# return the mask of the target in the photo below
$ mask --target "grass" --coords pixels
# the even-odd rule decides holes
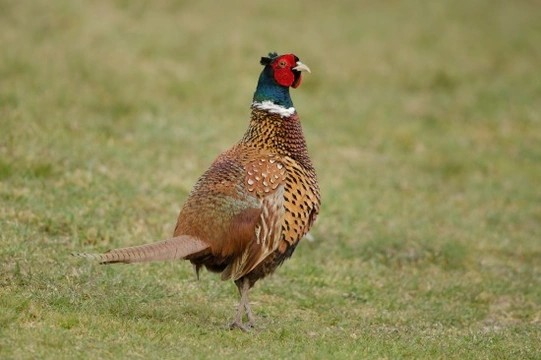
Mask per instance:
[[[416,358],[541,359],[541,131],[541,55],[538,4],[531,1],[433,1],[253,2],[113,1],[6,1],[0,2],[0,326],[0,356],[5,359],[132,358]],[[258,58],[271,50],[296,53],[314,72],[293,95],[319,176],[323,198],[322,212],[312,232],[316,242],[302,242],[294,255],[275,275],[257,284],[251,295],[259,326],[249,334],[224,329],[238,301],[235,286],[206,273],[196,282],[189,263],[162,263],[104,267],[69,257],[73,251],[100,251],[169,237],[177,214],[192,185],[217,154],[238,140],[247,126],[248,108],[259,71]]]

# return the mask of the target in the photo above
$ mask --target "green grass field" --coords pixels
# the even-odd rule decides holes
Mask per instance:
[[[144,1],[2,0],[0,8],[0,359],[226,358],[357,359],[541,359],[541,7],[538,1],[282,1]],[[69,256],[73,252],[96,252],[170,237],[179,209],[195,181],[219,153],[239,140],[247,126],[250,102],[260,70],[259,57],[273,51],[296,53],[313,71],[292,94],[319,177],[323,200],[321,214],[312,231],[315,242],[302,241],[292,258],[271,277],[259,282],[250,294],[258,324],[252,333],[226,330],[238,300],[235,285],[205,271],[197,282],[188,262],[105,267]]]

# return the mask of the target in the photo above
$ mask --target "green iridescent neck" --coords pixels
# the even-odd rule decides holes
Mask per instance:
[[[266,66],[262,72],[259,78],[258,84],[253,97],[253,102],[259,102],[270,101],[275,104],[288,108],[293,107],[293,103],[290,96],[289,87],[279,85],[275,80],[273,76],[273,70],[271,66]]]

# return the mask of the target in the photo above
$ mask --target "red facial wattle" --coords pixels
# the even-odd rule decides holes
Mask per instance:
[[[287,87],[292,87],[297,88],[300,84],[300,72],[291,69],[296,66],[296,59],[295,55],[291,54],[287,54],[279,57],[274,60],[272,64],[271,64],[274,70],[274,78],[278,84]]]
[[[299,71],[295,71],[294,69],[295,73],[294,72],[295,77],[294,80],[291,86],[291,87],[296,88],[301,85],[302,79],[302,73]]]
[[[287,67],[285,68],[275,68],[274,73],[274,77],[277,83],[282,86],[289,87],[294,83],[295,79],[295,77],[291,68]]]

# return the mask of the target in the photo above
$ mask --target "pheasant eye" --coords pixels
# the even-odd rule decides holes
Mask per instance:
[[[282,68],[286,67],[286,63],[287,64],[285,60],[281,60],[278,65],[280,69],[281,68]]]

